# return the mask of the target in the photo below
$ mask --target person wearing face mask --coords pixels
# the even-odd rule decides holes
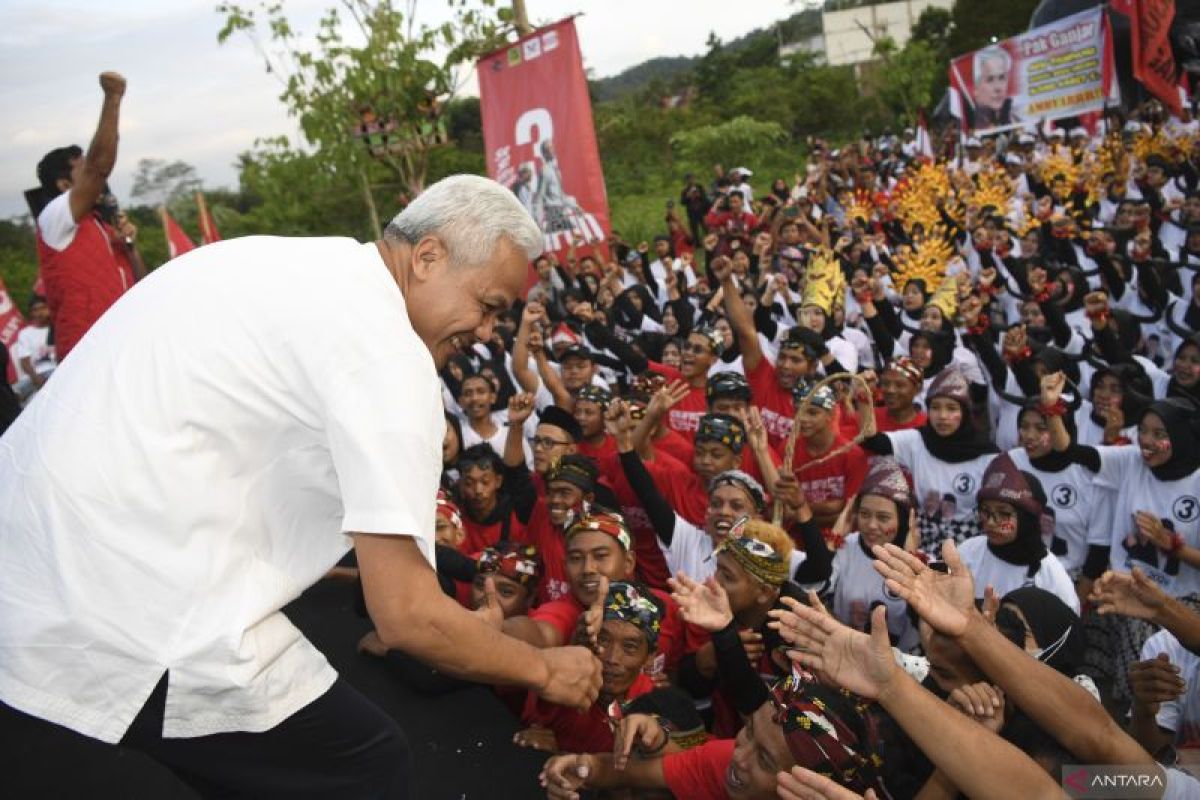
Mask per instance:
[[[858,630],[868,630],[871,611],[878,604],[886,605],[889,634],[894,646],[905,652],[911,651],[919,642],[916,625],[906,612],[906,604],[885,589],[883,578],[875,571],[872,548],[890,543],[911,550],[915,544],[915,502],[908,479],[901,468],[893,459],[880,457],[873,460],[863,485],[854,502],[854,531],[846,537],[845,544],[834,556],[831,584],[831,608],[833,615],[844,623]]]
[[[965,540],[959,548],[960,557],[976,577],[976,594],[981,600],[988,585],[1001,595],[1022,586],[1038,586],[1054,593],[1078,613],[1080,602],[1072,582],[1058,559],[1048,551],[1043,539],[1043,529],[1050,517],[1045,506],[1045,494],[1036,478],[1020,470],[1006,452],[992,460],[983,476],[982,485],[977,495],[979,523],[984,535]]]
[[[926,500],[918,510],[918,525],[921,551],[933,553],[947,537],[962,541],[980,532],[975,518],[976,496],[985,468],[999,450],[978,433],[971,418],[972,403],[968,381],[954,369],[947,369],[935,378],[927,393],[929,422],[921,428],[874,435],[863,441],[864,450],[881,455],[890,455],[913,476],[915,496],[919,498],[937,498],[937,503]],[[859,399],[859,415],[870,413],[869,400]],[[953,511],[943,513],[947,504],[940,501],[946,494],[953,500]]]

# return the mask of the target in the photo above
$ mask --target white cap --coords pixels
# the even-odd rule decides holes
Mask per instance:
[[[1076,127],[1072,128],[1069,134],[1070,138],[1081,137],[1087,138],[1089,135],[1086,129],[1080,125]]]
[[[969,137],[966,141],[966,147],[976,147],[974,148],[982,147],[981,141],[975,137]]]
[[[745,176],[752,176],[753,172],[747,168],[743,167],[738,167],[733,170],[733,172],[739,173]]]
[[[1024,164],[1024,160],[1018,155],[1014,153],[1007,153],[1003,161],[1007,164],[1022,166]]]
[[[1049,134],[1051,138],[1057,138],[1064,137],[1066,134],[1065,130],[1061,128],[1053,128]]]

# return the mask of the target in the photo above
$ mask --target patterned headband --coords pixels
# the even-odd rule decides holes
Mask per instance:
[[[569,524],[565,531],[565,537],[568,541],[576,534],[595,531],[605,533],[617,540],[627,552],[632,549],[632,540],[627,526],[622,516],[616,513],[601,511],[595,511],[583,515],[576,521]]]
[[[799,381],[793,389],[794,402],[799,403],[806,400],[812,405],[827,410],[833,410],[836,405],[836,396],[831,388],[827,385],[814,388],[816,384],[806,381]]]
[[[458,528],[463,526],[461,511],[444,490],[439,489],[437,494],[435,515],[444,517],[449,520],[451,524]]]
[[[693,332],[702,336],[707,339],[715,355],[720,356],[724,353],[725,347],[725,340],[721,332],[714,327],[706,325],[694,329]]]
[[[596,403],[605,409],[613,399],[612,393],[608,390],[593,384],[589,384],[584,386],[577,391],[576,400],[584,400]]]
[[[646,636],[650,652],[655,652],[663,616],[663,609],[648,591],[629,582],[615,582],[610,585],[604,605],[603,619],[627,622],[639,628]]]
[[[722,444],[732,449],[736,455],[742,451],[745,441],[745,431],[742,425],[736,418],[722,414],[705,414],[700,420],[693,440],[697,443],[704,441],[714,441]]]
[[[788,564],[769,544],[743,534],[748,518],[743,517],[734,523],[729,533],[714,549],[714,553],[727,552],[739,563],[746,572],[761,583],[771,586],[781,586],[788,578]]]
[[[750,475],[740,470],[728,470],[713,477],[709,484],[709,490],[710,494],[720,487],[726,485],[731,485],[742,489],[750,495],[760,513],[765,506],[765,493],[761,485]]]
[[[536,546],[514,542],[499,542],[494,546],[486,548],[479,555],[476,564],[479,574],[496,574],[506,577],[532,589],[539,583],[542,572],[542,563]]]

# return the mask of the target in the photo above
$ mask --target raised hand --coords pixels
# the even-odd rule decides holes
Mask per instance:
[[[875,569],[885,580],[887,588],[909,603],[921,618],[939,632],[950,637],[960,636],[966,631],[970,617],[974,610],[974,586],[971,573],[963,563],[952,540],[947,539],[942,546],[943,559],[949,569],[948,573],[936,572],[915,556],[891,544],[873,547]]]
[[[751,406],[739,416],[746,433],[747,441],[753,452],[759,452],[764,450],[770,445],[760,411],[757,407]]]
[[[1161,549],[1168,550],[1172,547],[1173,539],[1173,533],[1167,529],[1160,518],[1152,512],[1144,511],[1137,511],[1133,517],[1140,536],[1148,540]]]
[[[508,402],[507,419],[510,426],[523,426],[532,414],[534,409],[534,395],[527,393],[519,393],[510,397]]]
[[[586,712],[596,700],[602,684],[601,663],[590,650],[580,647],[557,647],[537,651],[547,667],[547,680],[535,693],[548,702],[573,708]]]
[[[668,580],[672,593],[672,597],[678,605],[682,616],[687,622],[710,632],[720,631],[732,622],[733,618],[727,594],[721,585],[712,576],[702,583],[693,580],[680,571],[676,577]]]
[[[1135,567],[1131,574],[1108,571],[1095,581],[1089,600],[1094,604],[1099,614],[1117,614],[1152,621],[1157,618],[1166,603],[1167,595],[1158,585],[1148,578],[1141,569]]]
[[[975,327],[978,321],[982,311],[982,302],[980,298],[972,295],[963,301],[959,310],[964,326],[969,329]]]
[[[886,621],[886,608],[880,605],[871,614],[871,634],[858,632],[830,617],[789,598],[781,598],[789,610],[775,609],[768,613],[778,622],[781,636],[792,644],[794,649],[788,651],[788,657],[802,666],[814,671],[839,686],[868,699],[879,699],[888,691],[899,670],[892,652]]]
[[[647,407],[647,414],[656,419],[665,414],[668,410],[681,401],[690,393],[691,389],[684,380],[675,380],[660,388],[652,397]]]
[[[728,257],[720,256],[711,261],[709,265],[709,273],[714,278],[718,285],[731,277],[733,273],[732,261]]]
[[[618,722],[614,737],[613,765],[616,770],[624,770],[635,747],[642,754],[655,754],[661,752],[666,746],[669,740],[669,735],[654,716],[646,714],[631,714]]]
[[[1025,325],[1015,325],[1007,330],[1004,334],[1003,339],[1003,351],[1006,356],[1017,357],[1024,352],[1027,345],[1027,339]]]
[[[805,521],[811,517],[811,510],[803,490],[794,474],[779,475],[773,490],[775,499],[783,505],[785,521]]]
[[[597,651],[597,638],[603,622],[603,613],[608,591],[608,577],[600,576],[597,595],[590,605],[578,618],[573,640],[574,644],[587,647],[593,651]]]
[[[777,795],[782,800],[876,800],[877,796],[873,789],[869,789],[865,795],[860,795],[828,778],[801,766],[793,766],[789,772],[778,772],[777,777]]]
[[[99,83],[105,95],[120,97],[125,93],[127,85],[126,79],[121,74],[111,71],[107,71],[99,74]]]
[[[485,580],[484,600],[472,613],[496,630],[503,629],[504,614],[495,585],[495,579],[488,576]]]
[[[1048,408],[1054,407],[1060,401],[1067,379],[1062,371],[1042,375],[1040,382],[1039,390],[1040,401],[1043,407]]]
[[[528,328],[536,323],[549,321],[548,319],[545,308],[540,301],[534,300],[530,300],[525,306],[522,312],[521,325]]]
[[[616,439],[619,445],[630,441],[637,424],[632,415],[630,407],[625,401],[619,399],[611,402],[605,412],[604,419],[606,431]]]

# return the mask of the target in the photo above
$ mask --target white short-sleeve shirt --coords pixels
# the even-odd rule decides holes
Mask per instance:
[[[1074,611],[1078,614],[1080,610],[1079,600],[1073,584],[1062,565],[1054,555],[1047,553],[1033,579],[1027,577],[1028,567],[1009,563],[997,557],[988,549],[986,536],[980,535],[961,543],[958,548],[961,559],[972,575],[978,599],[983,599],[987,586],[992,586],[997,596],[1001,598],[1010,591],[1028,586],[1044,589],[1056,595]]]
[[[254,237],[209,244],[160,267],[112,306],[0,442],[0,699],[16,708],[107,742],[118,742],[164,672],[169,675],[163,736],[180,737],[269,729],[322,695],[337,677],[335,671],[279,610],[327,571],[352,544],[348,532],[409,535],[433,564],[434,499],[441,467],[442,407],[434,362],[409,323],[404,299],[375,246],[348,240]]]

